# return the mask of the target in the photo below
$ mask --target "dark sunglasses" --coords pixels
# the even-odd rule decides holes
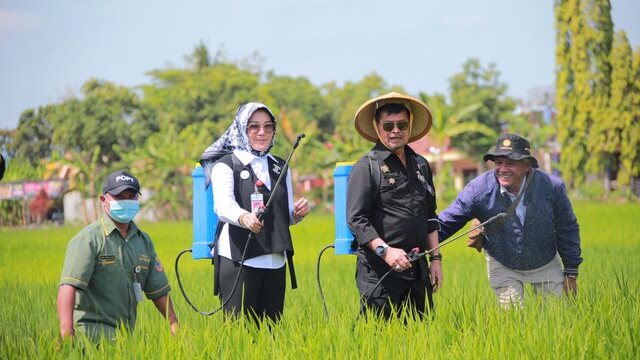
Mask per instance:
[[[270,133],[274,132],[275,128],[275,123],[271,122],[262,125],[258,123],[249,123],[247,126],[248,131],[254,132],[258,132],[261,127],[265,132]]]
[[[390,132],[397,126],[400,131],[404,131],[408,129],[409,125],[409,121],[400,121],[396,123],[392,122],[386,122],[382,124],[383,131]]]

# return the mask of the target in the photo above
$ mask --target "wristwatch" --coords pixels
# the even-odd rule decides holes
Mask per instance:
[[[386,254],[387,250],[389,247],[390,246],[385,243],[384,243],[381,245],[376,247],[375,252],[377,256],[382,257]]]

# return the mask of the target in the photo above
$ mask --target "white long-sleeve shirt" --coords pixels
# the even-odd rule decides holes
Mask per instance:
[[[219,219],[225,223],[218,239],[218,252],[220,256],[231,259],[230,241],[228,228],[230,224],[237,226],[241,226],[238,221],[240,216],[248,211],[240,207],[235,198],[234,191],[234,184],[233,169],[221,162],[217,162],[214,166],[211,172],[211,179],[214,204],[214,211],[218,215]],[[261,158],[243,150],[234,150],[234,153],[244,165],[250,164],[251,167],[257,178],[261,180],[270,191],[271,189],[271,181],[269,173],[267,156],[274,158],[270,154]],[[243,264],[250,267],[259,268],[276,269],[284,266],[286,257],[285,252],[274,253],[262,255],[245,260]],[[285,182],[287,187],[290,224],[294,224],[293,213],[293,193],[290,170],[287,170]]]

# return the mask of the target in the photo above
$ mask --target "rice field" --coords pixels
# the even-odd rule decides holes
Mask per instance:
[[[191,223],[140,224],[153,238],[173,288],[172,297],[182,326],[178,336],[171,336],[168,325],[148,300],[139,305],[138,322],[134,333],[122,333],[116,343],[96,347],[84,342],[58,345],[58,323],[55,305],[58,281],[67,242],[80,227],[56,227],[28,230],[0,230],[0,359],[60,358],[142,358],[183,359],[189,358],[252,359],[302,358],[307,359],[350,358],[397,359],[438,358],[457,359],[496,358],[519,359],[557,358],[580,359],[638,359],[640,354],[640,238],[635,227],[640,222],[640,204],[575,204],[581,230],[584,261],[578,281],[579,293],[576,299],[542,299],[528,292],[523,310],[507,311],[499,309],[487,282],[484,256],[465,246],[465,238],[443,248],[444,287],[435,295],[436,317],[430,320],[397,319],[390,322],[357,320],[358,296],[354,278],[355,256],[335,256],[331,250],[325,252],[321,260],[321,279],[329,316],[326,320],[316,283],[316,263],[319,251],[334,240],[333,219],[331,215],[313,214],[293,229],[298,290],[287,290],[283,321],[269,331],[266,327],[258,329],[242,321],[225,321],[220,313],[207,317],[199,315],[190,308],[180,293],[174,269],[174,262],[178,252],[191,247]],[[208,260],[192,260],[188,255],[181,258],[180,273],[185,289],[194,303],[203,311],[211,310],[220,304],[212,294],[212,266]]]

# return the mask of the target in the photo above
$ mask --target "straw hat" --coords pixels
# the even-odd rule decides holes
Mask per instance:
[[[432,117],[430,109],[422,101],[406,95],[395,92],[391,92],[366,101],[357,111],[354,118],[354,125],[359,134],[369,141],[374,142],[378,142],[378,136],[374,126],[376,109],[386,104],[393,103],[403,104],[410,112],[410,129],[411,131],[408,142],[412,142],[417,140],[424,136],[429,130],[432,124]]]

